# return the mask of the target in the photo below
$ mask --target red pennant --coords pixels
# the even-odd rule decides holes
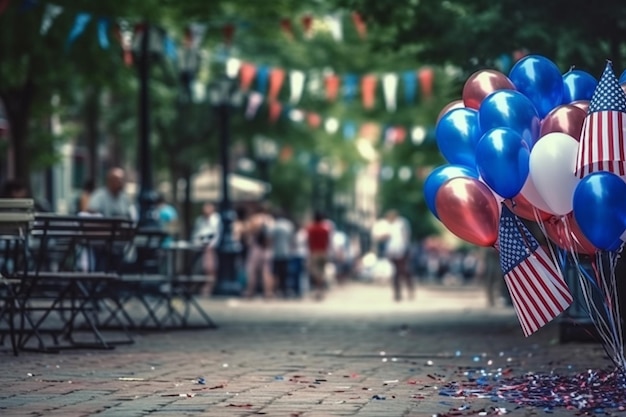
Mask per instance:
[[[2,14],[8,6],[10,0],[0,0],[0,14]]]
[[[279,158],[282,161],[288,161],[292,159],[293,158],[293,154],[294,152],[292,147],[290,146],[283,146],[280,151]]]
[[[280,117],[282,109],[282,105],[281,103],[276,101],[273,101],[269,103],[269,119],[271,123],[275,123]]]
[[[418,76],[421,88],[421,90],[426,98],[432,97],[433,86],[434,78],[434,70],[431,68],[424,68],[418,71]]]
[[[114,38],[117,39],[121,46],[122,50],[124,64],[128,67],[133,66],[133,58],[132,51],[129,46],[124,40],[120,26],[116,25],[113,32]],[[135,29],[136,33],[141,30],[143,30],[143,26],[140,27],[136,26]]]
[[[302,19],[302,24],[304,28],[304,32],[306,36],[310,36],[311,32],[312,24],[313,20],[312,16],[307,14],[308,15],[303,16]]]
[[[375,104],[375,97],[377,81],[376,76],[370,74],[363,76],[361,81],[361,85],[363,106],[367,109],[373,108]]]
[[[268,96],[269,100],[275,100],[279,93],[285,78],[285,70],[278,68],[273,68],[270,73],[270,82]]]
[[[402,143],[405,141],[407,134],[406,128],[401,126],[397,126],[395,129],[395,143]]]
[[[232,42],[234,36],[235,30],[235,26],[232,24],[228,24],[223,27],[223,29],[224,41],[227,46],[230,46]]]
[[[289,40],[293,40],[294,38],[293,29],[291,24],[291,20],[287,18],[282,18],[280,24],[281,28]]]
[[[313,128],[317,128],[320,126],[321,122],[321,118],[319,114],[311,112],[307,114],[307,121],[309,126]]]
[[[340,85],[340,79],[338,75],[334,74],[328,74],[325,79],[326,93],[327,99],[330,101],[334,101],[337,97]]]
[[[254,64],[248,63],[242,63],[240,69],[240,86],[243,91],[248,91],[253,81],[256,74],[256,68]]]
[[[356,29],[359,35],[362,39],[366,37],[367,31],[366,25],[362,18],[360,14],[356,12],[352,12],[352,19]]]

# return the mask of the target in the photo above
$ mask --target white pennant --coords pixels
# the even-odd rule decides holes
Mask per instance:
[[[44,35],[48,32],[52,25],[54,20],[62,13],[64,7],[52,4],[47,4],[43,17],[40,29],[40,34]]]
[[[299,102],[302,96],[303,91],[304,87],[305,75],[303,71],[294,70],[289,73],[290,81],[290,102],[295,105]]]
[[[198,49],[202,41],[207,28],[207,24],[199,23],[193,23],[189,26],[191,34],[191,48]]]
[[[334,14],[326,15],[324,19],[331,33],[334,40],[339,42],[343,40],[343,32],[341,16],[338,12]]]
[[[327,118],[324,124],[325,129],[327,133],[332,134],[336,133],[338,130],[340,125],[338,119],[333,117],[328,117],[330,118]]]
[[[396,110],[397,89],[398,85],[398,75],[394,73],[386,73],[382,78],[383,90],[386,107],[388,111],[392,112]]]
[[[245,116],[248,120],[254,118],[263,100],[263,94],[256,92],[251,92],[248,98],[248,102],[247,107],[245,112]]]
[[[239,72],[242,62],[241,60],[233,57],[231,57],[227,59],[226,64],[226,70],[225,68],[226,73],[229,78],[236,78],[239,73]]]

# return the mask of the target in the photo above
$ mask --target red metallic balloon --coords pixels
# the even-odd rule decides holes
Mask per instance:
[[[436,210],[442,223],[454,234],[464,240],[479,246],[493,246],[498,237],[499,217],[499,206],[490,189],[477,179],[468,177],[455,177],[442,184],[437,192],[435,199]]]
[[[587,114],[588,112],[590,102],[587,100],[578,100],[570,103],[569,104],[577,107],[581,109]]]
[[[463,108],[465,107],[463,101],[463,100],[458,99],[460,100],[455,100],[449,103],[445,106],[442,109],[439,113],[438,117],[437,118],[437,124],[441,118],[446,114],[452,110],[458,108]]]
[[[484,98],[495,91],[507,89],[512,90],[516,89],[511,80],[505,75],[499,71],[487,69],[478,71],[471,75],[466,81],[463,88],[462,96],[465,107],[478,110]]]
[[[575,220],[573,213],[568,213],[564,219],[554,217],[550,220],[544,222],[545,227],[548,238],[558,246],[563,249],[577,252],[581,254],[590,255],[594,254],[598,249],[593,246],[583,234]],[[568,228],[569,230],[569,238],[568,235]]]
[[[504,202],[507,207],[517,216],[525,219],[533,221],[537,221],[536,215],[543,221],[547,220],[553,217],[554,215],[541,210],[532,205],[522,194],[519,194],[511,199],[506,199]]]
[[[558,132],[567,134],[579,141],[581,136],[582,128],[587,113],[578,106],[568,104],[558,106],[549,112],[541,122],[540,137],[541,137],[549,133]]]

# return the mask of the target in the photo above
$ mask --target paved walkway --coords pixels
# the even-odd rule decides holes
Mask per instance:
[[[112,417],[155,416],[252,416],[256,415],[298,417],[349,416],[369,417],[398,416],[508,415],[515,416],[547,415],[543,408],[520,406],[495,398],[457,398],[446,388],[451,381],[469,384],[478,375],[488,379],[503,375],[522,375],[529,372],[571,375],[590,369],[602,369],[610,366],[598,344],[558,344],[558,326],[548,326],[529,338],[524,338],[512,310],[507,308],[487,309],[483,292],[478,288],[421,287],[415,300],[394,303],[389,287],[352,283],[344,287],[334,288],[324,301],[277,301],[226,299],[202,300],[220,329],[157,332],[138,335],[135,344],[108,351],[67,351],[57,354],[25,353],[15,358],[7,352],[0,353],[0,416],[89,416]],[[550,415],[577,415],[577,411],[556,408]]]

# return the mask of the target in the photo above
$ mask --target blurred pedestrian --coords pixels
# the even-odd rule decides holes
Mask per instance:
[[[394,270],[392,279],[393,283],[394,300],[401,301],[402,297],[402,285],[404,284],[407,288],[409,300],[414,298],[414,283],[408,267],[408,258],[411,240],[411,233],[410,226],[407,220],[403,217],[395,209],[391,209],[386,212],[385,219],[387,223],[387,234],[382,238],[386,241],[384,250],[385,256],[394,266]]]
[[[25,183],[18,179],[9,179],[2,185],[1,196],[3,198],[26,199],[34,199],[34,207],[35,211],[40,212],[51,212],[50,206],[48,202],[33,198],[31,193],[29,189]]]
[[[76,203],[76,213],[83,213],[87,212],[90,199],[92,195],[95,190],[95,182],[91,179],[87,179],[83,184],[81,191]]]
[[[312,222],[306,228],[307,233],[308,253],[308,269],[311,287],[315,300],[322,300],[326,289],[325,272],[327,262],[331,243],[331,228],[324,216],[321,212],[316,211],[313,216]]]
[[[165,197],[162,193],[159,193],[156,202],[156,214],[157,220],[162,231],[166,233],[167,235],[163,241],[163,246],[170,246],[174,238],[174,237],[178,231],[178,214],[176,208],[172,205],[168,203]]]
[[[507,298],[504,293],[508,291],[505,284],[503,272],[501,268],[500,259],[498,251],[490,247],[482,249],[483,273],[484,284],[487,296],[487,302],[489,307],[494,307],[500,301],[506,305],[507,303]]]
[[[192,235],[192,242],[203,247],[201,258],[202,270],[206,277],[205,282],[201,290],[201,296],[209,296],[212,292],[216,280],[217,262],[216,252],[221,230],[221,223],[219,215],[216,211],[214,205],[209,202],[203,203],[202,213],[195,219]]]
[[[107,174],[105,187],[101,187],[94,191],[89,200],[86,211],[92,213],[96,213],[106,217],[121,217],[133,220],[137,220],[137,212],[129,197],[124,191],[125,185],[125,173],[123,169],[118,167],[114,167],[109,170]]]
[[[276,288],[285,299],[293,294],[293,288],[289,288],[291,283],[289,264],[295,242],[294,237],[294,225],[283,210],[279,208],[275,210],[273,226],[271,230],[272,253],[273,259],[273,271],[275,279]]]
[[[265,205],[260,205],[255,210],[248,218],[245,224],[245,235],[247,240],[248,252],[246,263],[246,271],[247,287],[244,294],[245,298],[251,298],[256,294],[260,276],[264,298],[272,298],[274,295],[274,281],[272,271],[272,251],[271,230],[273,226],[273,219]]]

